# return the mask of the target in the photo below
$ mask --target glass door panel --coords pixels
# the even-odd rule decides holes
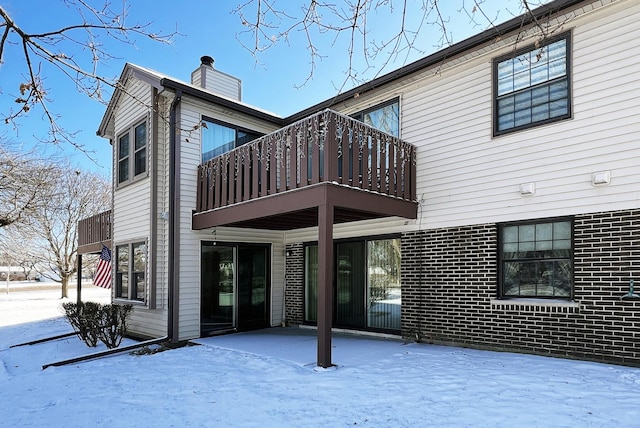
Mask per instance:
[[[336,261],[335,320],[337,326],[344,326],[365,327],[365,287],[366,283],[365,270],[365,242],[348,242],[336,244]]]
[[[216,246],[211,243],[203,243],[201,251],[201,333],[205,334],[212,331],[235,327],[235,312],[234,251],[234,247]]]
[[[268,285],[268,248],[263,246],[240,246],[238,249],[238,260],[237,264],[238,280],[238,328],[242,330],[261,328],[268,326],[268,294],[269,290]]]
[[[316,322],[317,319],[318,267],[318,246],[316,245],[305,246],[305,321]]]
[[[368,327],[400,330],[401,291],[400,280],[400,262],[401,258],[400,247],[400,239],[388,239],[388,240],[367,241],[368,250],[367,254],[368,276],[368,298],[367,313]]]

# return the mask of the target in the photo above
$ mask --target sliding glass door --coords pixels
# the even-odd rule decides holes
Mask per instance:
[[[238,258],[237,262],[238,270],[238,296],[237,300],[238,314],[238,328],[241,330],[249,330],[267,327],[268,305],[267,297],[268,271],[267,265],[268,257],[268,248],[261,246],[252,247],[242,246],[238,248]]]
[[[365,327],[365,289],[366,285],[365,270],[365,247],[364,242],[356,242],[340,243],[336,245],[336,270],[335,313],[335,324],[347,327]]]
[[[401,291],[400,282],[400,238],[390,239],[368,239],[339,242],[335,243],[334,276],[333,286],[334,296],[334,325],[338,327],[379,330],[400,330]],[[313,323],[317,321],[317,270],[318,254],[316,245],[308,245],[305,250],[305,321]]]
[[[203,243],[201,255],[201,331],[207,332],[235,327],[235,266],[234,255],[235,251],[233,247],[204,245]]]
[[[249,330],[267,327],[269,323],[269,245],[237,244],[220,244],[212,242],[203,242],[201,248],[201,335],[207,335],[214,332],[233,329]]]
[[[401,293],[400,280],[400,266],[401,256],[399,239],[367,241],[368,290],[367,303],[367,327],[400,330]]]

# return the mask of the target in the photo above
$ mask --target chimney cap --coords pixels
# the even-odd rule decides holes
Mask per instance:
[[[209,66],[213,66],[214,62],[214,58],[210,56],[206,55],[200,58],[201,62],[202,65]]]

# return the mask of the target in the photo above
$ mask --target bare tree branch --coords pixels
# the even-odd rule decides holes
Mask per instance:
[[[114,58],[108,48],[98,42],[97,35],[106,35],[111,40],[126,44],[133,45],[138,38],[146,38],[160,43],[169,44],[178,32],[157,33],[150,30],[151,23],[129,25],[127,21],[128,9],[127,2],[123,1],[121,10],[114,10],[110,2],[106,0],[101,8],[96,8],[84,0],[60,0],[61,4],[73,10],[78,14],[79,20],[77,24],[64,26],[54,30],[30,33],[26,32],[23,26],[14,21],[5,7],[0,6],[0,28],[3,28],[0,40],[0,64],[6,62],[7,45],[19,45],[25,68],[24,80],[19,87],[20,95],[15,98],[16,109],[3,113],[1,117],[5,124],[11,124],[17,129],[16,121],[37,107],[41,108],[45,119],[50,125],[49,142],[59,143],[64,142],[84,151],[83,145],[74,141],[75,133],[67,131],[58,124],[59,116],[52,111],[44,83],[45,67],[52,67],[65,76],[75,84],[77,91],[102,103],[106,103],[105,89],[115,89],[117,80],[100,74],[100,66]],[[89,53],[89,58],[77,58],[69,53],[78,46]]]
[[[245,30],[239,32],[236,37],[242,47],[250,53],[258,65],[261,54],[281,43],[290,44],[295,34],[302,33],[309,60],[309,71],[301,86],[313,79],[319,61],[325,57],[320,47],[329,44],[332,49],[341,40],[346,48],[345,56],[347,64],[344,71],[344,80],[336,89],[341,90],[350,83],[357,84],[364,82],[363,74],[374,67],[376,78],[403,55],[403,65],[413,53],[423,54],[426,48],[417,44],[418,37],[427,26],[435,27],[437,36],[433,48],[441,49],[454,43],[453,35],[449,28],[450,18],[443,11],[444,3],[440,0],[425,0],[419,1],[399,0],[340,0],[332,2],[310,0],[302,6],[292,7],[286,2],[275,0],[248,0],[238,5],[232,12],[238,15]],[[469,18],[469,22],[473,27],[496,28],[498,13],[494,17],[487,13],[488,3],[484,0],[458,0],[460,6],[457,10],[460,14]],[[371,38],[370,27],[371,17],[374,12],[379,16],[389,16],[391,36],[384,40]],[[545,27],[545,20],[536,20],[530,0],[518,0],[525,20],[533,20],[543,39],[550,35],[550,29]],[[537,6],[547,1],[537,0]],[[504,9],[511,17],[516,15]],[[392,20],[394,16],[399,20]]]
[[[38,257],[38,265],[47,267],[39,270],[42,275],[61,283],[62,291],[62,297],[67,297],[67,287],[70,279],[77,271],[77,250],[78,222],[82,219],[106,210],[110,207],[111,197],[111,188],[109,180],[97,174],[86,172],[76,171],[67,163],[57,164],[51,175],[51,179],[54,190],[47,203],[40,206],[32,214],[29,222],[21,228],[21,232],[33,237],[41,244],[36,253]]]
[[[16,223],[26,223],[40,206],[46,204],[53,191],[51,179],[51,175],[53,168],[52,159],[43,159],[35,155],[33,150],[25,153],[17,150],[10,150],[9,143],[0,138],[0,189],[0,228]]]

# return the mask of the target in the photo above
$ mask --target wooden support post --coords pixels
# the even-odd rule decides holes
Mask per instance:
[[[327,368],[332,366],[331,357],[331,336],[332,320],[333,290],[332,282],[333,274],[333,232],[334,206],[329,203],[318,206],[318,290],[317,349],[317,365],[322,367]]]

